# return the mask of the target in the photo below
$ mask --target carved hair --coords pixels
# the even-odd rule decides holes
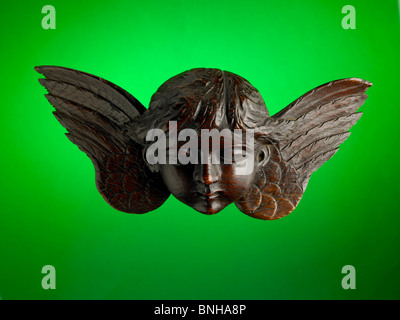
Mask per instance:
[[[255,129],[264,127],[269,114],[264,102],[258,90],[243,78],[233,73],[216,69],[209,69],[200,68],[187,71],[177,75],[166,81],[152,96],[149,109],[140,116],[135,126],[135,134],[140,144],[145,144],[146,133],[151,129],[158,128],[167,133],[169,121],[177,121],[178,130],[190,128],[198,131],[203,128],[210,129],[215,128],[220,129],[224,128],[237,129]]]

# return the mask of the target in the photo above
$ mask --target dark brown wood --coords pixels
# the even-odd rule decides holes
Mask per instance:
[[[366,99],[365,92],[372,83],[354,78],[332,81],[307,93],[279,112],[271,117],[260,94],[248,81],[233,73],[216,69],[199,68],[184,72],[166,81],[153,95],[148,109],[123,89],[101,78],[72,69],[50,66],[43,66],[34,68],[47,78],[38,80],[50,92],[45,96],[56,109],[55,116],[68,131],[67,137],[90,157],[95,167],[97,188],[108,203],[118,210],[131,213],[143,213],[156,209],[172,194],[180,201],[205,214],[215,214],[233,202],[243,213],[258,219],[271,220],[284,217],[295,209],[303,194],[311,174],[335,153],[341,143],[347,139],[350,127],[360,118],[361,113],[356,112]],[[144,155],[150,144],[145,138],[150,129],[159,128],[167,134],[170,121],[177,121],[178,131],[190,127],[198,132],[202,129],[238,129],[255,132],[254,157],[254,171],[245,175],[238,175],[239,165],[234,162],[230,164],[217,164],[210,162],[199,164],[159,164],[151,165],[145,161]]]
[[[151,172],[148,168],[142,156],[142,146],[131,140],[126,134],[127,129],[134,119],[146,110],[136,99],[122,89],[101,78],[67,68],[48,66],[34,68],[48,79],[39,79],[40,83],[49,91],[46,97],[56,109],[54,115],[68,131],[67,137],[89,156],[95,166],[96,185],[105,200],[112,206],[118,210],[130,213],[143,213],[154,210],[164,202],[170,194],[162,181],[160,174]]]

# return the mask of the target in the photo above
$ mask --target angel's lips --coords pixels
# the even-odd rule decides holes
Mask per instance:
[[[220,193],[219,192],[209,193],[204,193],[196,192],[196,196],[202,199],[208,200],[212,200],[220,196]]]
[[[200,193],[196,192],[193,196],[189,205],[197,211],[209,215],[216,214],[226,207],[230,202],[225,198],[221,192],[205,194]]]

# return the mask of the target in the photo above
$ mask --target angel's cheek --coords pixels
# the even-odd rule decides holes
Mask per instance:
[[[233,165],[228,166],[223,166],[225,167],[223,171],[223,177],[222,181],[225,189],[225,193],[231,202],[238,200],[251,186],[254,180],[256,170],[243,171],[244,168]]]
[[[160,172],[164,182],[168,189],[175,197],[179,199],[189,194],[191,189],[193,188],[193,184],[191,180],[191,176],[192,176],[190,168],[187,166],[176,166],[166,164],[168,165],[160,165]]]

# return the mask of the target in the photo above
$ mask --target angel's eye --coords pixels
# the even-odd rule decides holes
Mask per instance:
[[[258,161],[261,162],[265,159],[265,154],[263,150],[262,149],[258,155]]]

